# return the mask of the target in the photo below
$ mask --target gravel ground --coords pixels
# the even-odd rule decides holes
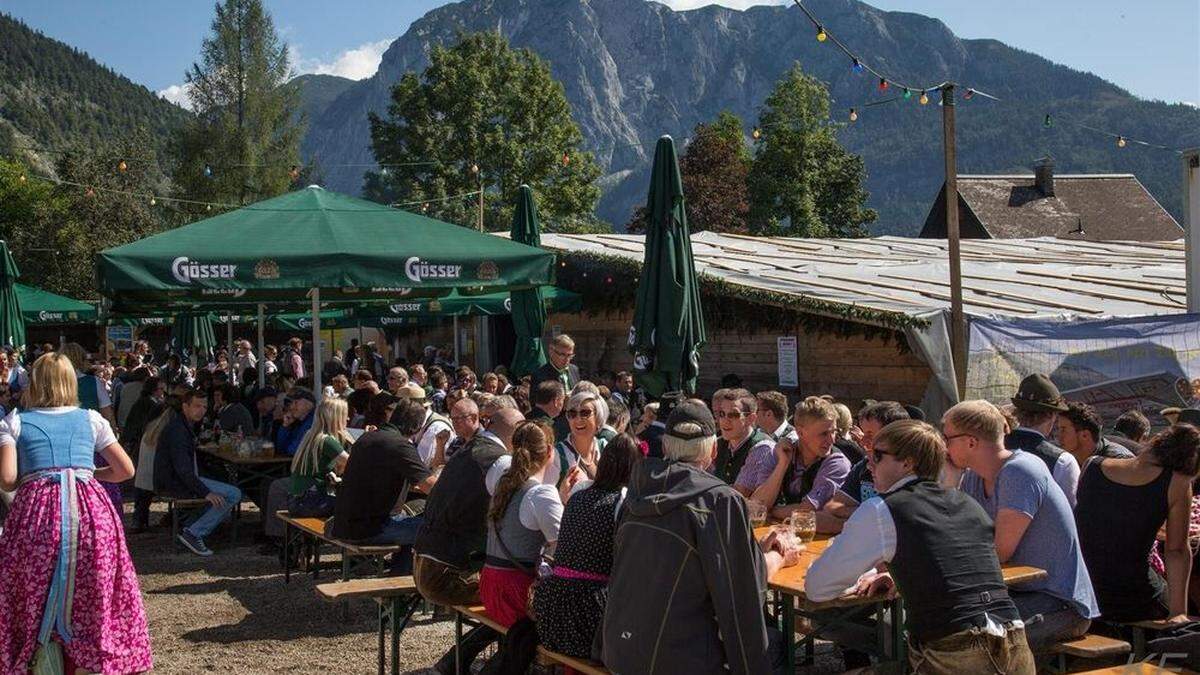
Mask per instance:
[[[339,606],[319,599],[310,575],[293,575],[291,584],[285,584],[277,557],[260,555],[252,533],[258,529],[258,513],[251,508],[241,521],[238,545],[231,545],[224,527],[207,540],[215,555],[203,559],[173,545],[168,527],[156,527],[145,533],[128,536],[128,543],[139,575],[150,625],[156,673],[374,673],[376,669],[376,606],[365,601],[349,601],[345,617]],[[422,674],[453,644],[453,622],[419,613],[401,636],[400,651],[401,672]],[[816,667],[798,669],[798,673],[828,673],[841,671],[841,661],[828,644],[819,645]],[[321,581],[336,580],[338,571],[322,572]],[[152,522],[166,511],[156,504]]]

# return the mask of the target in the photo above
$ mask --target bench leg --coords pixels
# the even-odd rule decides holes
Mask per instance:
[[[283,542],[283,561],[285,576],[285,584],[290,584],[291,562],[291,558],[290,554],[291,548],[291,525],[285,521],[285,528]]]
[[[1146,630],[1138,626],[1131,626],[1132,632],[1133,661],[1140,661],[1146,657]]]
[[[461,651],[460,647],[463,636],[462,633],[462,614],[458,611],[454,609],[455,617],[455,675],[462,675],[463,671],[461,660]]]
[[[384,675],[385,671],[385,639],[387,607],[387,602],[381,599],[378,609],[378,629],[377,644],[378,650],[377,661],[377,671],[378,675]]]
[[[172,543],[177,550],[181,548],[181,545],[178,540],[178,536],[180,532],[179,514],[179,510],[175,508],[173,502],[168,502],[168,510],[171,521]]]

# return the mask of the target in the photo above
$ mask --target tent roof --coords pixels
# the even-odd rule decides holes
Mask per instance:
[[[961,241],[965,312],[977,316],[1022,317],[1053,317],[1067,315],[1088,318],[1184,313],[1186,308],[1183,240],[1159,242],[1092,242],[1047,238]],[[697,271],[735,285],[895,315],[917,316],[950,307],[946,240],[894,237],[862,239],[809,239],[747,236],[701,232],[691,236]],[[641,264],[643,257],[642,235],[581,235],[543,234],[542,246],[552,250],[623,258]]]
[[[14,286],[25,322],[33,324],[54,324],[91,322],[97,319],[97,308],[92,304],[19,283],[15,283]]]
[[[442,294],[455,287],[483,293],[553,283],[553,254],[426,217],[311,186],[99,253],[97,263],[100,288],[119,310],[161,304],[223,306],[261,302],[302,300],[313,287],[320,288],[322,299],[356,301]]]

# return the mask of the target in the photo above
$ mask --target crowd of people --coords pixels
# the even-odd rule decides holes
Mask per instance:
[[[0,428],[0,489],[17,493],[0,539],[0,605],[16,609],[0,615],[0,671],[54,658],[92,672],[140,672],[152,665],[144,613],[126,546],[121,484],[133,478],[131,532],[147,530],[154,496],[205,499],[209,506],[181,529],[178,542],[199,556],[213,555],[205,540],[245,497],[264,512],[326,518],[326,534],[351,543],[398,545],[390,573],[413,576],[420,594],[437,605],[481,605],[508,633],[484,672],[521,672],[539,644],[570,656],[601,661],[613,672],[783,672],[785,638],[765,611],[768,578],[801,560],[802,543],[760,523],[806,517],[833,540],[806,572],[805,595],[817,603],[847,595],[904,596],[910,665],[921,672],[1034,672],[1039,654],[1058,641],[1143,620],[1187,622],[1193,539],[1199,526],[1191,485],[1200,469],[1200,410],[1184,409],[1156,435],[1144,415],[1133,410],[1107,425],[1089,405],[1066,401],[1045,375],[1029,375],[1004,407],[980,400],[959,402],[933,426],[919,408],[894,401],[867,401],[856,411],[829,396],[807,396],[794,403],[780,390],[750,392],[732,375],[706,400],[674,394],[651,402],[627,371],[581,378],[569,335],[551,338],[546,365],[519,379],[500,369],[479,375],[430,347],[420,362],[387,364],[369,342],[333,356],[322,367],[323,390],[314,393],[300,338],[256,356],[248,340],[194,370],[174,355],[159,362],[141,341],[121,364],[89,364],[80,346],[46,347],[27,372],[11,352],[0,364],[0,381],[10,396]],[[290,475],[256,486],[230,486],[205,469],[202,439],[253,439],[290,459]],[[433,667],[454,674],[500,637],[493,629],[479,625]],[[1044,578],[1008,589],[1001,573],[1005,563],[1044,569]],[[822,637],[840,643],[847,668],[870,664],[855,642],[833,629]],[[264,552],[276,554],[283,526],[271,515],[263,517]],[[865,626],[881,619],[868,607],[850,619]]]

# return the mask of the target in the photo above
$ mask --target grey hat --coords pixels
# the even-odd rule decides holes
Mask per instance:
[[[1011,400],[1014,406],[1020,410],[1040,412],[1065,412],[1069,410],[1065,400],[1054,383],[1044,374],[1036,373],[1028,376],[1021,381],[1017,393]]]
[[[703,437],[711,437],[716,435],[716,426],[712,414],[702,402],[692,399],[685,399],[676,405],[667,419],[665,435],[684,440],[691,440]],[[695,432],[677,432],[677,426],[688,423],[697,425],[701,428]]]

